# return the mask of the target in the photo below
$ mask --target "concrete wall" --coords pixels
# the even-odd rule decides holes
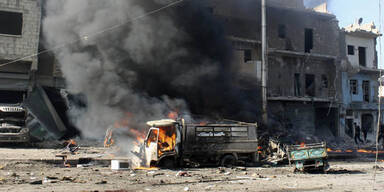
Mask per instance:
[[[377,96],[378,94],[377,90],[379,85],[377,80],[379,76],[378,74],[360,73],[349,75],[347,73],[343,73],[343,77],[342,81],[343,87],[342,85],[343,91],[343,103],[348,104],[352,103],[353,102],[363,102],[363,86],[362,88],[363,81],[369,81],[370,83],[370,103],[375,103],[379,100]],[[357,80],[358,83],[357,88],[357,94],[352,94],[350,91],[350,80]]]
[[[359,54],[358,47],[365,47],[366,49],[366,67],[371,68],[376,68],[376,66],[375,61],[376,63],[375,55],[376,47],[375,43],[376,39],[371,37],[364,37],[348,34],[346,34],[346,46],[350,45],[354,46],[354,55],[350,55],[346,54],[351,64],[355,67],[359,67]]]
[[[334,15],[319,13],[313,11],[297,9],[285,9],[285,8],[269,6],[267,9],[267,23],[268,45],[269,48],[294,51],[302,53],[304,52],[305,39],[305,29],[308,28],[313,29],[314,36],[313,49],[311,53],[334,56],[339,55],[339,43],[338,39],[339,35],[339,31],[338,22]],[[251,0],[234,1],[220,0],[218,3],[217,0],[212,0],[212,6],[214,9],[214,14],[219,16],[222,20],[226,28],[229,35],[239,37],[261,41],[261,5]],[[278,29],[281,24],[285,25],[286,29],[286,38],[278,38]]]
[[[0,0],[0,10],[14,12],[19,12],[23,14],[22,36],[0,34],[0,58],[3,60],[12,60],[16,59],[37,53],[38,49],[39,38],[40,28],[40,5],[39,0]],[[37,57],[31,57],[23,60],[33,63],[33,67],[36,68],[37,66]],[[7,66],[7,68],[12,72],[12,68]]]
[[[338,22],[333,15],[325,14],[318,14],[314,12],[298,11],[292,11],[275,8],[270,8],[268,14],[268,31],[269,47],[284,50],[300,52],[304,52],[305,42],[305,28],[313,29],[313,48],[310,53],[337,56],[339,53],[339,45],[338,41],[339,33]],[[284,25],[286,28],[286,38],[278,38],[279,25]]]
[[[334,64],[330,61],[324,61],[312,59],[304,59],[292,57],[282,56],[284,57],[274,56],[270,56],[269,61],[269,73],[268,90],[269,96],[295,97],[294,87],[295,87],[294,77],[295,73],[300,74],[300,86],[301,94],[295,96],[301,97],[305,97],[305,75],[310,74],[315,75],[315,97],[318,98],[329,99],[329,97],[333,97],[332,93],[336,92],[335,91],[335,71],[336,69]],[[327,81],[328,87],[322,87],[322,75],[327,76]]]

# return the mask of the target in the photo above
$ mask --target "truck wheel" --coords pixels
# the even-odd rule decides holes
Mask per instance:
[[[221,160],[221,161],[220,165],[224,167],[232,167],[236,165],[236,157],[235,159],[234,155],[229,154],[224,156],[223,157]]]
[[[168,159],[164,159],[161,164],[161,167],[168,169],[174,169],[176,166],[175,161],[173,159],[169,158]]]

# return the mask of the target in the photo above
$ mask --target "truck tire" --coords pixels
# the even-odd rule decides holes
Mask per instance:
[[[224,155],[221,160],[220,165],[224,167],[231,167],[235,166],[237,161],[235,156],[231,154],[226,154],[228,155]]]
[[[160,167],[168,169],[174,169],[176,166],[175,160],[171,158],[165,158],[167,159],[163,159],[160,165]]]

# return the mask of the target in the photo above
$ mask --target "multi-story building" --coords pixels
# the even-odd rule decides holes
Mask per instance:
[[[31,132],[38,133],[35,137],[43,137],[43,132],[48,133],[48,131],[40,131],[46,129],[55,134],[59,139],[64,133],[66,129],[61,119],[66,119],[65,112],[66,108],[62,104],[62,99],[60,95],[59,89],[64,87],[63,79],[57,69],[55,60],[46,50],[45,54],[39,55],[39,50],[44,50],[41,46],[41,29],[42,7],[41,0],[0,0],[0,97],[0,103],[23,103],[33,115],[40,126],[29,126]]]
[[[0,0],[0,25],[2,26],[0,30],[0,102],[20,102],[25,95],[25,94],[32,85],[33,73],[32,71],[36,71],[38,67],[38,60],[36,56],[30,56],[32,55],[36,55],[38,49],[40,30],[40,24],[41,14],[39,0],[18,0],[16,1]]]
[[[270,126],[281,126],[294,129],[298,132],[308,135],[324,130],[336,136],[340,135],[338,124],[338,102],[339,96],[336,91],[340,89],[338,70],[340,61],[339,56],[339,32],[338,21],[334,15],[327,13],[320,13],[304,8],[303,0],[293,1],[267,1],[267,28],[268,50],[268,106]],[[240,68],[246,79],[251,77],[256,81],[260,81],[261,69],[261,2],[256,0],[226,1],[222,0],[212,5],[213,13],[223,20],[233,44],[235,55],[235,62]]]
[[[381,71],[378,68],[378,63],[376,47],[376,39],[381,35],[373,23],[366,24],[362,24],[362,18],[353,24],[342,29],[345,42],[345,46],[341,48],[348,61],[342,72],[342,82],[343,94],[341,112],[341,127],[345,130],[344,133],[352,137],[354,134],[353,123],[357,123],[361,128],[369,131],[367,139],[374,140],[375,133],[378,114],[378,89],[379,85],[378,80]]]
[[[41,27],[42,7],[40,0],[17,0],[13,1],[5,0],[0,0],[0,22],[1,26],[0,33],[0,102],[21,102],[36,83],[46,87],[62,88],[64,85],[63,80],[58,71],[54,61],[48,54],[38,55],[37,54],[41,48],[41,35],[40,31]]]

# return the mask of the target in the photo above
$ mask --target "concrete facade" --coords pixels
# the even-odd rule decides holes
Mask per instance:
[[[376,45],[376,39],[381,35],[373,24],[363,24],[357,21],[354,24],[342,29],[345,37],[345,42],[343,51],[343,55],[347,58],[347,65],[342,72],[342,103],[340,121],[340,126],[343,131],[344,135],[352,137],[354,136],[353,122],[358,124],[363,129],[367,129],[368,131],[367,140],[374,142],[377,128],[376,124],[378,121],[378,92],[380,71],[378,67]],[[364,53],[361,53],[362,49]]]
[[[0,103],[5,101],[1,101],[3,97],[8,97],[9,93],[14,93],[19,98],[16,102],[20,102],[36,84],[46,87],[64,88],[64,81],[57,69],[57,65],[52,55],[46,54],[35,56],[40,50],[44,50],[41,41],[42,37],[41,32],[42,5],[40,0],[0,0],[0,21],[4,29],[0,29]]]
[[[32,57],[25,57],[37,53],[38,49],[40,29],[41,11],[39,0],[16,0],[12,1],[6,0],[0,0],[0,15],[6,19],[3,24],[10,26],[2,26],[5,28],[21,28],[20,33],[3,33],[5,32],[0,33],[0,59],[3,64],[20,58],[24,58],[17,62],[6,65],[0,67],[0,90],[7,90],[20,91],[25,92],[31,84],[32,70],[36,70],[38,66],[38,60],[36,56]],[[16,18],[20,16],[22,18]]]
[[[330,14],[317,12],[305,9],[302,1],[267,1],[267,28],[268,50],[268,105],[270,126],[279,126],[299,132],[313,134],[323,128],[335,136],[339,136],[338,117],[338,104],[340,97],[336,90],[340,90],[340,76],[338,72],[340,67],[339,50],[340,45],[339,40],[340,33],[336,17]],[[234,45],[235,65],[239,66],[245,77],[260,80],[261,76],[261,10],[260,1],[245,0],[240,2],[222,0],[211,5],[214,9],[214,14],[221,18]]]

